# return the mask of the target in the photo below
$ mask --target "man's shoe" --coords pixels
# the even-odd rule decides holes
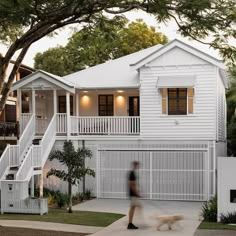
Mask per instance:
[[[134,225],[135,224],[130,223],[129,222],[127,229],[137,229],[139,228]]]

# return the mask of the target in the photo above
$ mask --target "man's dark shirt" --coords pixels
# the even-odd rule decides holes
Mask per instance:
[[[129,172],[128,177],[128,181],[129,195],[131,197],[136,196],[137,197],[136,193],[132,190],[130,185],[130,181],[135,181],[136,183],[136,177],[135,170],[134,172],[133,170]]]

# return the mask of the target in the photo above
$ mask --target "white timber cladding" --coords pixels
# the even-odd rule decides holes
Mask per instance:
[[[158,64],[146,67],[142,67],[140,70],[140,81],[141,85],[140,92],[140,103],[141,135],[143,137],[153,137],[159,139],[188,139],[197,140],[201,139],[208,140],[212,140],[216,139],[216,101],[215,103],[216,95],[216,67],[206,63],[205,64],[168,66],[158,66]],[[181,76],[195,76],[194,97],[193,114],[189,115],[163,115],[162,112],[161,91],[157,89],[156,85],[158,76],[178,76],[178,79],[181,79]]]
[[[227,110],[225,91],[225,87],[220,74],[218,72],[217,75],[217,140],[220,141],[226,141],[226,124],[227,120],[226,115],[227,117],[226,108]]]

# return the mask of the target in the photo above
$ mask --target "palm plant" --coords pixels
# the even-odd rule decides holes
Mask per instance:
[[[55,176],[64,181],[68,182],[69,207],[68,212],[72,214],[72,186],[74,185],[78,185],[84,176],[89,175],[95,177],[95,173],[94,170],[90,169],[89,167],[85,167],[84,162],[86,157],[87,158],[91,158],[92,156],[92,151],[85,147],[80,148],[76,151],[71,140],[67,141],[65,141],[63,147],[63,151],[55,150],[51,152],[49,156],[49,160],[51,161],[55,159],[57,160],[63,165],[67,167],[67,170],[60,170],[52,168],[50,170],[47,174],[47,177],[51,176]]]

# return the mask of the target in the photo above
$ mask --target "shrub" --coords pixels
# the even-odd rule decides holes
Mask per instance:
[[[68,196],[66,194],[62,193],[59,191],[57,191],[55,197],[56,202],[59,208],[61,208],[65,206],[67,203],[68,205]]]
[[[209,201],[203,204],[201,214],[205,221],[212,222],[217,222],[217,198],[216,196],[214,197]]]
[[[84,199],[84,194],[82,193],[78,193],[78,197],[80,202],[83,202],[85,198]]]
[[[47,197],[48,201],[48,205],[51,205],[55,203],[55,199],[53,195],[49,194]]]
[[[226,224],[234,223],[235,225],[236,221],[236,211],[232,212],[231,212],[224,215],[225,214],[221,214],[220,219],[221,223]]]
[[[86,190],[84,194],[84,198],[87,200],[91,199],[91,190],[87,189]]]

